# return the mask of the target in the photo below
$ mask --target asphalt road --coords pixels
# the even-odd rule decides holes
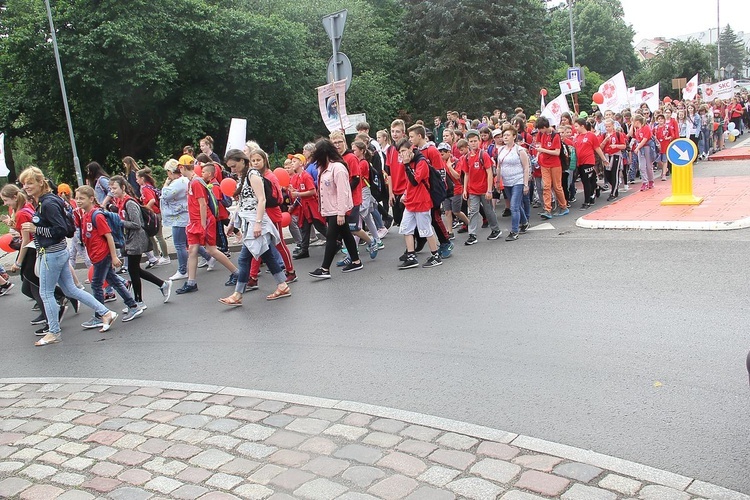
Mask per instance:
[[[271,277],[262,275],[261,290],[246,294],[243,308],[227,309],[216,301],[230,290],[224,287],[225,271],[199,272],[200,291],[162,304],[157,288],[145,283],[148,312],[128,325],[120,323],[107,335],[79,329],[89,312],[65,318],[62,345],[34,349],[30,303],[17,289],[0,301],[2,351],[0,377],[29,376],[114,377],[218,384],[359,401],[468,421],[609,454],[750,493],[750,424],[750,392],[744,358],[750,348],[747,259],[749,230],[712,233],[584,230],[574,227],[574,215],[552,221],[554,229],[533,231],[514,242],[484,240],[489,230],[480,232],[480,244],[466,248],[459,237],[455,256],[436,269],[396,270],[397,258],[404,247],[397,233],[386,237],[386,249],[362,271],[316,283],[305,275],[322,260],[322,248],[314,248],[313,258],[300,262],[291,298],[267,304],[263,297],[274,289]],[[739,173],[749,164],[699,166],[695,175]],[[166,277],[175,270],[172,265],[156,273]],[[510,219],[501,219],[504,231]]]

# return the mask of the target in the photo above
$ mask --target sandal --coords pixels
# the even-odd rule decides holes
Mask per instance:
[[[227,297],[218,299],[219,302],[225,305],[233,307],[242,306],[242,300],[241,295],[239,299],[235,298],[234,294]]]
[[[119,316],[116,312],[110,310],[106,315],[102,316],[103,325],[99,331],[102,333],[108,331]]]
[[[282,290],[276,289],[272,294],[267,296],[267,300],[274,300],[285,297],[290,297],[291,295],[291,290],[287,285],[286,289]]]
[[[58,343],[62,340],[57,336],[50,333],[49,333],[37,341],[34,345],[37,346],[44,346]]]

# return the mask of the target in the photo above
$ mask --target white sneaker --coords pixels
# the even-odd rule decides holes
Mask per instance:
[[[207,271],[213,271],[214,268],[217,262],[215,258],[211,257],[207,262]]]
[[[202,257],[199,257],[198,263],[197,267],[200,268],[206,267],[208,265],[208,261]]]
[[[145,311],[149,307],[143,302],[137,302],[137,308],[141,309],[141,310]],[[127,313],[129,310],[128,306],[122,309],[123,314],[124,313]]]
[[[379,239],[383,239],[388,233],[388,229],[384,227],[377,230],[377,234]]]
[[[183,274],[178,271],[176,272],[168,279],[173,281],[177,280],[181,280],[189,278],[187,274]]]
[[[161,266],[171,264],[171,259],[168,257],[160,257],[157,262],[156,265],[157,266]]]
[[[629,191],[629,188],[627,184],[623,184],[625,185],[619,187],[619,190],[622,191]]]

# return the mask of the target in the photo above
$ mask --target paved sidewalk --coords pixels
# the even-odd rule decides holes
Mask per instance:
[[[214,386],[127,380],[81,379],[0,379],[0,498],[78,500],[105,498],[132,500],[166,498],[218,500],[238,498],[261,499],[413,499],[438,500],[455,498],[525,500],[552,497],[568,500],[611,500],[634,497],[646,500],[707,498],[749,500],[749,496],[676,474],[584,450],[470,424],[359,403]]]

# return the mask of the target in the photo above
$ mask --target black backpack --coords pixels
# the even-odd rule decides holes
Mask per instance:
[[[563,171],[568,170],[570,166],[571,153],[568,145],[563,141],[562,136],[560,139],[561,146],[559,155],[561,166]],[[552,138],[554,141],[554,137],[559,133],[553,133]]]
[[[429,168],[429,183],[428,187],[433,204],[433,209],[438,209],[441,207],[442,203],[448,196],[447,192],[445,179],[439,170],[435,169],[426,158],[424,158],[427,163]]]

